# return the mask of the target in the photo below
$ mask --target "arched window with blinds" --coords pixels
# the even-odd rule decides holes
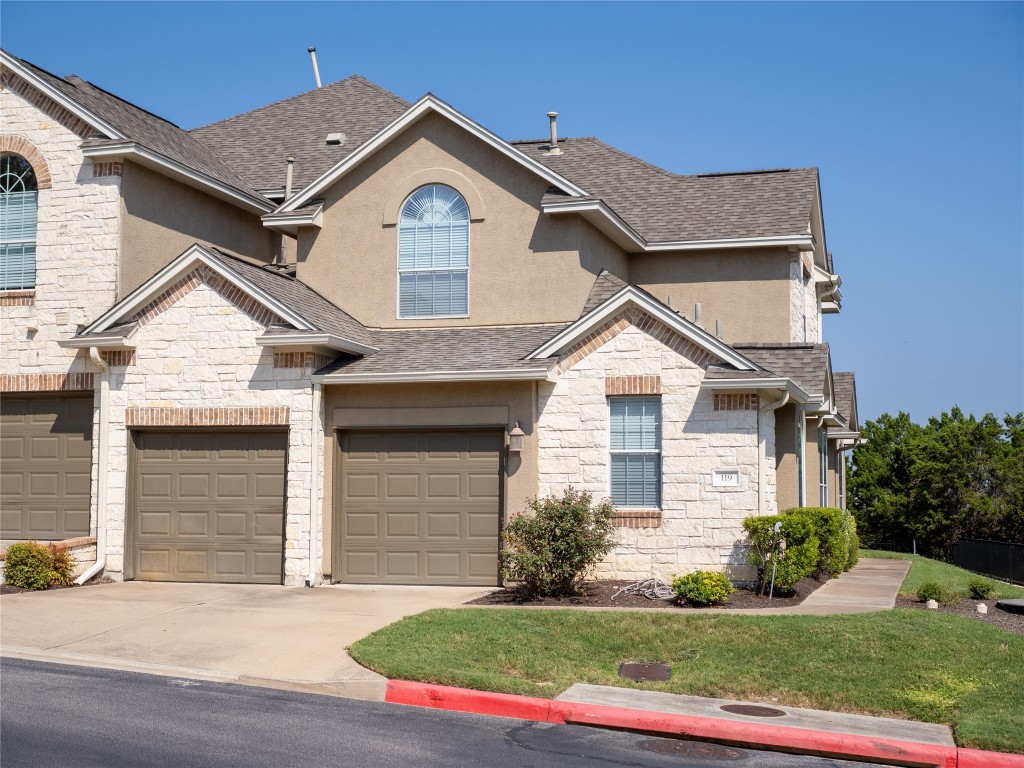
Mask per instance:
[[[469,229],[469,209],[463,197],[451,187],[436,184],[422,187],[414,192],[403,205],[399,222],[398,291],[398,316],[402,318],[464,316],[468,315]]]
[[[31,165],[24,157],[13,153],[0,156],[0,290],[30,289],[35,287],[36,267],[36,234],[38,199],[38,186],[35,173]]]

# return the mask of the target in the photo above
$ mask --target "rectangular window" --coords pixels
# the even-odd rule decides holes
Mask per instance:
[[[36,263],[36,230],[38,193],[35,191],[0,193],[0,290],[29,289],[35,287]]]
[[[468,314],[469,228],[469,221],[427,225],[402,223],[399,236],[399,317],[424,317]]]
[[[627,508],[661,508],[661,400],[657,397],[609,397],[610,418],[611,498],[614,505]]]

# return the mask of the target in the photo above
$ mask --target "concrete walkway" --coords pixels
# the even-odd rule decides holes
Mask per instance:
[[[126,582],[34,593],[9,594],[0,598],[0,652],[3,656],[228,682],[233,682],[383,701],[386,680],[352,661],[345,649],[360,638],[401,618],[433,608],[450,607],[486,594],[490,588],[365,586],[333,586],[311,589],[276,586]]]

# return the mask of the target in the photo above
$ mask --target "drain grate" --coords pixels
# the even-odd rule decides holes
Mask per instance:
[[[722,705],[720,709],[729,713],[754,717],[785,717],[787,713],[779,709],[765,706],[741,704],[731,704],[729,705]]]
[[[671,675],[671,669],[669,665],[658,663],[622,662],[618,671],[618,677],[640,682],[651,681],[656,681],[660,682],[669,680]]]
[[[640,748],[660,754],[708,760],[737,760],[746,757],[745,753],[741,750],[721,745],[694,741],[663,739],[651,739],[639,743]]]

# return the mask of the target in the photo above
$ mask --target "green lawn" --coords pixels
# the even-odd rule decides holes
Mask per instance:
[[[985,578],[992,582],[995,587],[993,598],[1017,598],[1024,597],[1024,588],[998,581],[946,563],[916,555],[873,550],[860,550],[860,557],[911,560],[911,568],[900,589],[900,595],[915,596],[919,585],[928,582],[937,582],[958,593],[966,594],[968,582],[977,578]]]
[[[423,681],[486,690],[553,698],[575,682],[646,688],[679,693],[770,702],[952,724],[959,745],[1024,753],[1024,637],[961,616],[911,609],[836,617],[786,616],[673,615],[660,612],[592,612],[508,609],[432,610],[388,626],[355,644],[350,651],[358,662],[390,678]],[[620,661],[663,661],[672,665],[672,679],[666,683],[635,684],[616,677]]]

